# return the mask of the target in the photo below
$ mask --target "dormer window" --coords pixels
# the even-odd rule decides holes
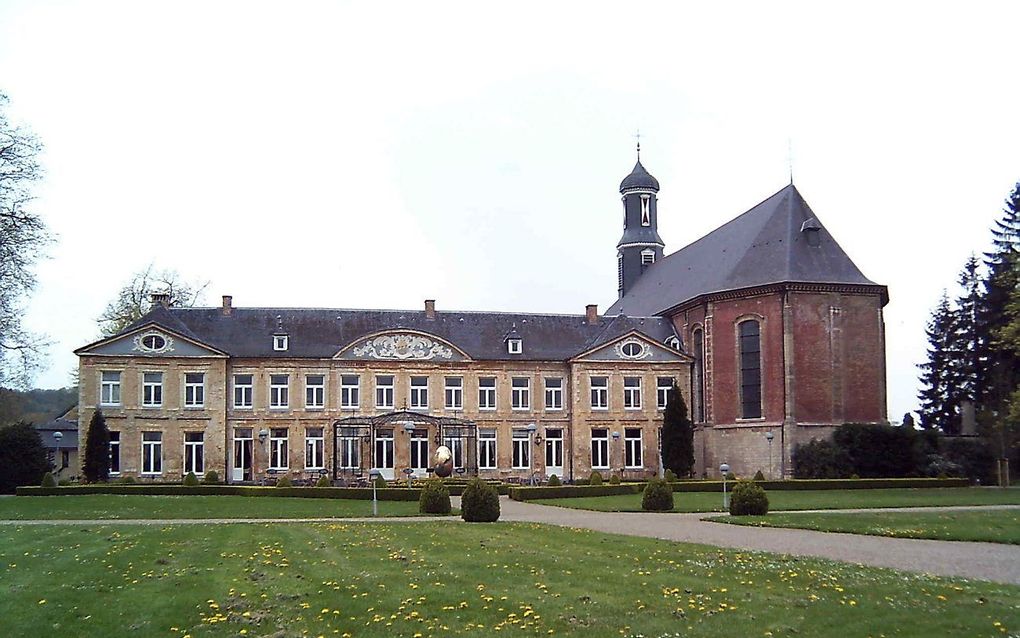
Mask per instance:
[[[651,196],[648,194],[641,194],[641,226],[650,226],[650,200]]]
[[[680,351],[680,341],[678,337],[674,335],[669,337],[665,340],[665,344],[669,347],[675,350]]]
[[[287,351],[289,346],[289,335],[273,335],[273,345],[274,351]]]
[[[646,249],[641,252],[641,262],[642,272],[650,265],[654,264],[655,260],[655,254],[654,250],[650,249]]]
[[[508,354],[521,354],[523,351],[523,346],[522,339],[518,338],[511,338],[507,340]]]

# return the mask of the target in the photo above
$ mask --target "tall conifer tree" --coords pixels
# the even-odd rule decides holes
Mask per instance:
[[[91,483],[98,482],[105,482],[109,480],[110,460],[109,444],[110,439],[104,416],[100,410],[96,410],[91,419],[86,436],[83,465],[83,473],[87,482]]]
[[[920,379],[922,388],[918,395],[921,405],[919,410],[921,427],[925,429],[939,429],[948,434],[955,434],[960,432],[960,420],[959,403],[962,397],[959,358],[955,348],[959,342],[958,318],[944,291],[940,301],[933,312],[925,331],[928,341],[927,361],[919,366],[922,371]]]
[[[663,469],[669,469],[678,477],[688,477],[692,471],[694,464],[693,425],[688,415],[688,409],[679,388],[674,383],[667,395],[667,401],[664,412],[662,431],[662,459]]]
[[[1020,382],[1020,348],[1009,347],[1008,332],[1020,330],[1015,325],[1020,316],[1010,311],[1009,306],[1020,284],[1020,181],[1006,199],[1002,217],[992,227],[993,249],[984,254],[987,271],[980,311],[992,345],[989,349],[988,368],[988,389],[987,410],[1000,418],[1009,411],[1008,405]]]

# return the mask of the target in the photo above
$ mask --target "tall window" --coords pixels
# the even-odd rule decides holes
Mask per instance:
[[[459,468],[464,466],[463,449],[463,439],[459,437],[446,437],[443,443],[450,449],[454,467]]]
[[[661,410],[665,409],[668,399],[668,394],[674,383],[674,378],[670,377],[657,377],[656,394],[657,408]]]
[[[484,377],[478,379],[479,387],[479,410],[496,410],[496,379],[493,377]]]
[[[109,431],[109,438],[110,470],[110,474],[120,474],[120,431]]]
[[[234,408],[251,408],[253,404],[253,374],[237,374],[233,376],[234,394]]]
[[[545,388],[545,406],[546,410],[562,410],[563,406],[563,378],[544,378]]]
[[[529,431],[525,430],[520,430],[514,429],[512,435],[512,467],[515,469],[530,469]]]
[[[185,407],[202,407],[204,404],[204,373],[185,373]]]
[[[204,473],[204,434],[201,432],[185,432],[184,453],[184,473],[192,472],[198,475]]]
[[[618,290],[621,297],[623,295],[624,281],[624,257],[622,252],[618,252]]]
[[[269,469],[274,470],[283,470],[289,468],[288,447],[288,430],[285,428],[273,428],[270,432],[270,454]]]
[[[309,409],[321,409],[324,407],[325,387],[325,375],[307,375],[305,378],[305,388],[306,392],[305,399],[305,407]]]
[[[445,406],[446,410],[460,410],[463,406],[463,377],[446,377],[444,390]]]
[[[376,381],[376,408],[385,408],[392,409],[394,406],[394,379],[393,375],[377,375],[375,379]]]
[[[591,429],[591,439],[592,469],[605,469],[609,468],[609,433],[608,429]]]
[[[511,407],[515,410],[528,410],[530,407],[530,380],[527,378],[512,378]]]
[[[641,226],[650,226],[650,204],[651,196],[648,194],[643,194],[640,196],[641,200]]]
[[[427,409],[429,405],[428,396],[428,377],[424,376],[412,376],[410,379],[410,407],[414,409]]]
[[[591,408],[598,410],[608,409],[608,377],[602,376],[590,377],[590,386]]]
[[[345,469],[360,468],[360,440],[357,430],[353,428],[341,428],[338,444],[339,467]]]
[[[761,392],[760,323],[754,319],[739,323],[740,375],[740,385],[741,417],[745,419],[762,418]]]
[[[357,409],[359,406],[359,395],[360,391],[359,382],[359,376],[351,374],[341,375],[340,402],[340,407],[344,409]]]
[[[630,468],[640,468],[643,466],[642,457],[642,430],[639,428],[625,428],[625,467]]]
[[[143,373],[143,391],[142,404],[146,407],[158,407],[162,405],[163,377],[163,373],[159,372],[151,372],[147,373]]]
[[[694,422],[700,423],[705,421],[705,410],[704,391],[705,387],[704,378],[704,335],[703,330],[699,329],[694,331],[692,339],[694,364],[693,362],[693,412]]]
[[[142,432],[142,474],[160,474],[162,471],[162,432]]]
[[[121,402],[121,373],[118,371],[103,371],[101,374],[101,391],[100,404],[103,406],[118,406]]]
[[[269,407],[275,409],[282,409],[289,407],[289,379],[288,375],[270,375],[270,403]]]
[[[324,428],[307,428],[305,431],[305,468],[311,470],[323,469],[325,467],[324,462]]]
[[[479,436],[478,441],[479,449],[478,453],[480,469],[496,469],[497,465],[497,452],[496,429],[479,429]]]
[[[637,410],[641,408],[641,377],[624,377],[624,408],[630,410]]]
[[[410,436],[410,468],[421,471],[427,469],[429,462],[429,446],[428,431],[416,429]]]

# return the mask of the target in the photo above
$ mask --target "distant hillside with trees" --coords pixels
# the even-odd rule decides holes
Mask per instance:
[[[48,389],[36,389],[25,391],[6,388],[0,388],[0,426],[22,421],[38,424],[47,422],[60,416],[77,403],[78,397],[78,388]]]

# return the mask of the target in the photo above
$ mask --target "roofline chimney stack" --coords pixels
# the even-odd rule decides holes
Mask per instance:
[[[586,323],[590,325],[598,325],[599,321],[598,308],[597,304],[587,304],[586,307]]]
[[[170,294],[165,292],[158,293],[150,293],[150,301],[152,306],[160,305],[164,308],[168,308],[170,304]]]
[[[431,320],[435,320],[436,316],[435,303],[435,299],[425,299],[425,313],[426,319]]]
[[[222,314],[225,316],[230,316],[232,313],[232,295],[222,295]]]

